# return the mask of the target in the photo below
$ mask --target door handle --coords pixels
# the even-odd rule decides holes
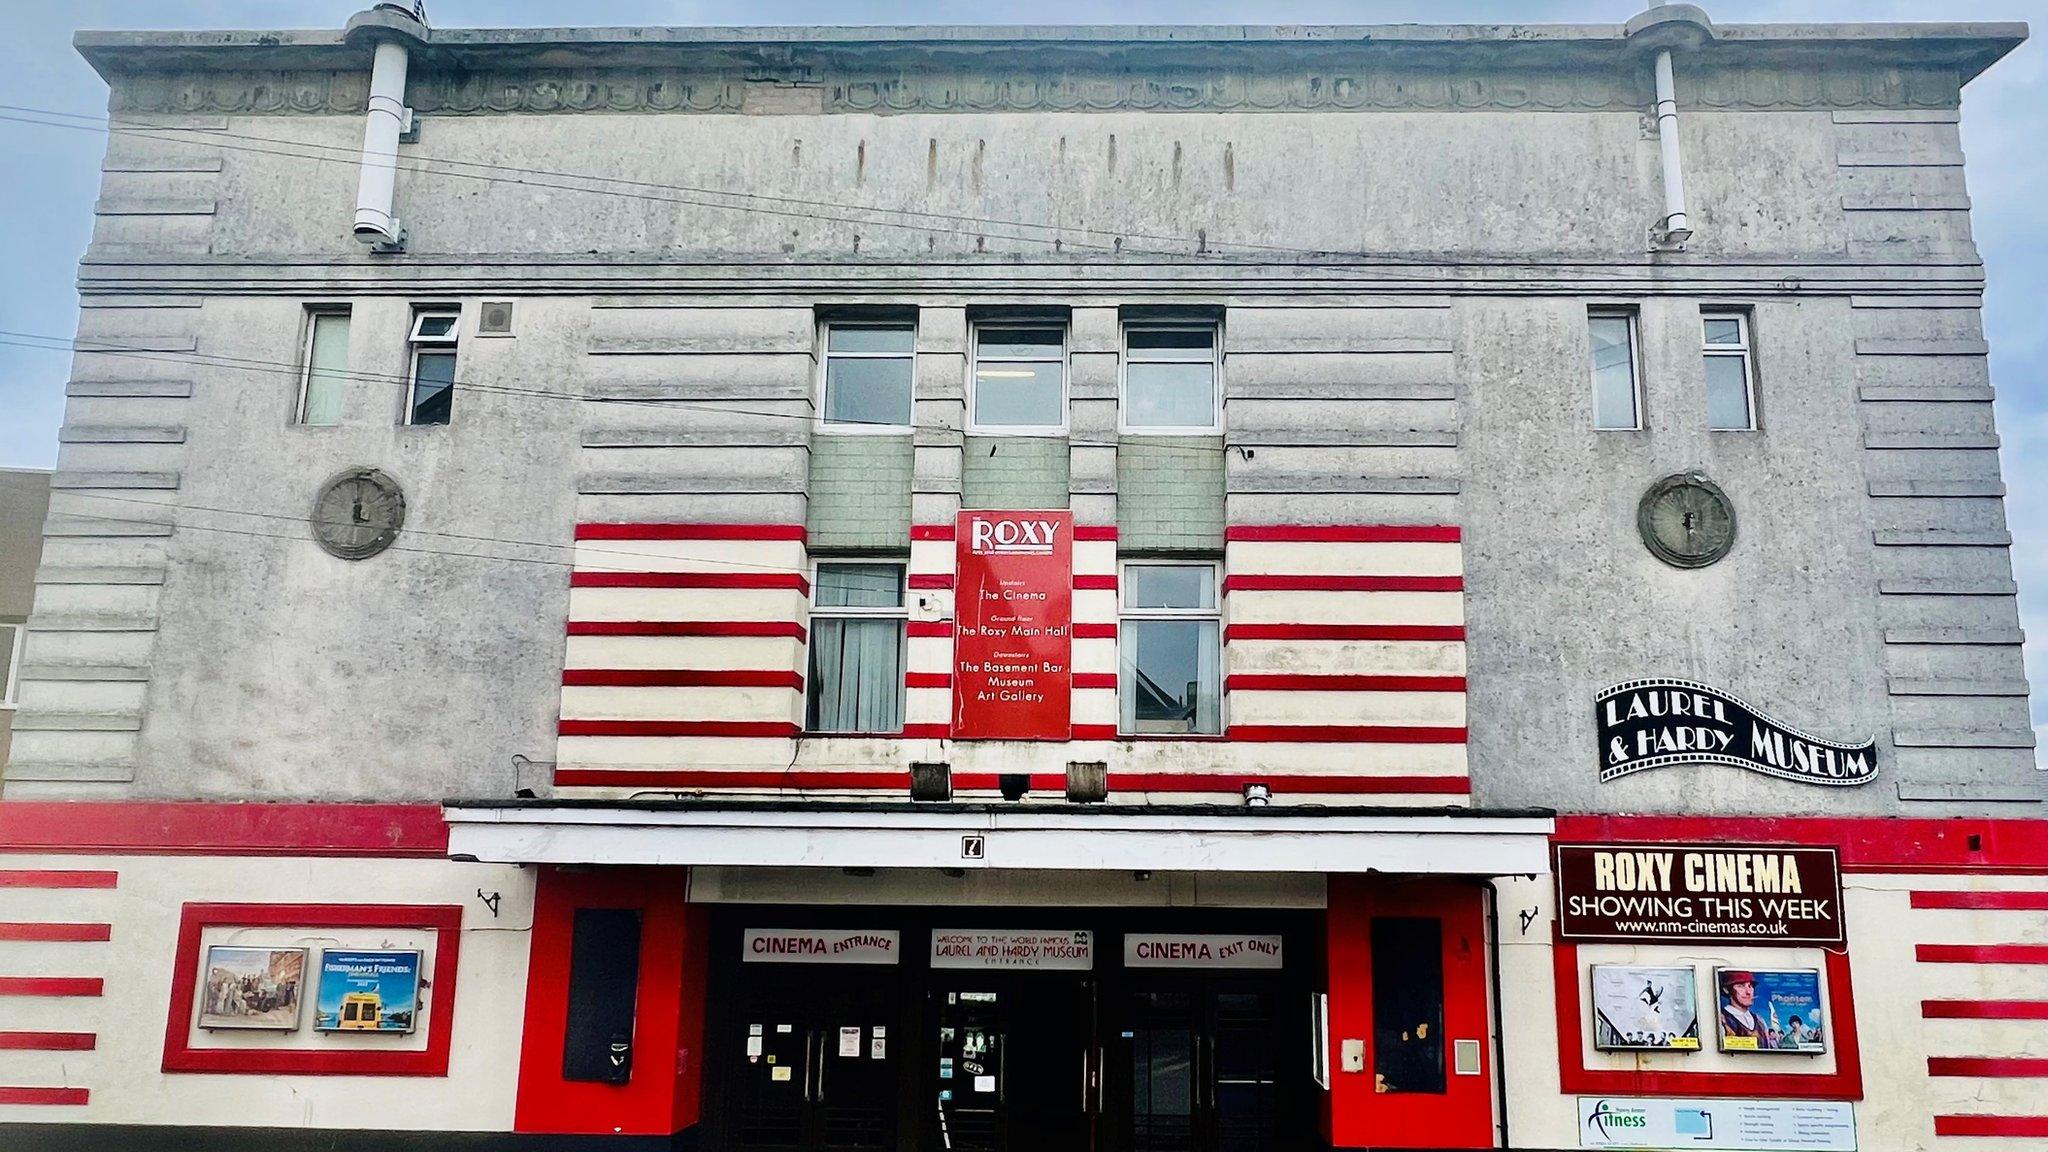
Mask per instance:
[[[818,1053],[814,1103],[821,1104],[825,1102],[827,1058],[827,1042],[830,1037],[829,1032],[820,1032],[817,1049]]]
[[[1102,1112],[1105,1089],[1106,1069],[1105,1049],[1100,1045],[1094,1049],[1095,1057],[1093,1083],[1095,1091],[1095,1105],[1094,1110],[1098,1115]]]
[[[1208,1091],[1208,1106],[1212,1113],[1216,1107],[1216,1086],[1218,1078],[1218,1070],[1215,1053],[1215,1038],[1213,1033],[1206,1037],[1207,1057],[1207,1074],[1205,1078]]]
[[[1082,1059],[1081,1070],[1081,1110],[1084,1114],[1089,1111],[1090,1089],[1090,1055],[1088,1049],[1084,1047],[1081,1054]]]
[[[802,1101],[806,1103],[812,1102],[812,1083],[813,1079],[812,1056],[812,1034],[807,1030],[804,1037]]]

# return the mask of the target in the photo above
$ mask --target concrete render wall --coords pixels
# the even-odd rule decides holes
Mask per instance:
[[[1660,186],[1633,65],[1587,65],[1611,94],[1578,107],[1287,111],[873,111],[762,106],[762,114],[427,114],[417,154],[796,199],[796,212],[401,174],[407,255],[372,259],[345,235],[355,167],[125,134],[111,143],[80,334],[161,349],[158,359],[79,356],[49,533],[75,564],[154,564],[160,584],[71,587],[39,612],[10,787],[44,795],[410,797],[507,794],[554,744],[567,596],[564,547],[579,520],[811,522],[817,547],[883,546],[908,522],[946,522],[960,502],[968,309],[1034,302],[1072,308],[1069,495],[1082,523],[1124,522],[1145,452],[1112,447],[1118,310],[1160,303],[1225,309],[1226,431],[1218,481],[1195,469],[1152,469],[1162,509],[1220,482],[1227,523],[1452,523],[1464,527],[1474,802],[1643,811],[2033,812],[2033,771],[1951,70],[1894,93],[1852,58],[1819,97],[1721,99],[1725,77],[1680,75],[1695,241],[1683,255],[1645,253]],[[1825,791],[1724,770],[1669,769],[1597,786],[1589,713],[1598,688],[1641,675],[1682,675],[1721,685],[1818,734],[1879,740],[1879,783]],[[869,448],[812,435],[817,308],[850,303],[919,307],[916,437]],[[403,428],[394,381],[359,380],[338,429],[290,425],[306,305],[350,304],[352,370],[402,375],[408,304],[463,302],[462,382],[450,428]],[[1728,561],[1698,573],[1665,569],[1635,539],[1635,501],[1658,476],[1703,469],[1735,499],[1742,535]],[[353,464],[385,468],[407,487],[409,527],[398,551],[347,565],[305,543],[301,518],[324,477]],[[1754,309],[1762,432],[1707,433],[1697,315],[1710,302]],[[1640,308],[1647,429],[1592,432],[1584,313],[1590,303]],[[325,114],[181,114],[164,122],[354,150],[359,120]],[[892,227],[846,205],[901,206],[981,220],[1060,220],[1088,243],[1058,246],[991,223]],[[478,301],[517,299],[514,339],[474,338]],[[110,425],[179,428],[149,442],[69,434]],[[117,82],[116,106],[149,106],[164,78]],[[259,73],[203,81],[212,105],[255,83]],[[282,364],[260,372],[189,361],[194,354]]]

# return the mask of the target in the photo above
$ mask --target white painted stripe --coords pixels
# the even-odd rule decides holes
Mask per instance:
[[[808,611],[807,599],[796,590],[770,589],[703,589],[571,588],[569,596],[569,620],[580,621],[630,620],[637,621],[807,621]]]
[[[1227,693],[1226,711],[1232,723],[1262,725],[1371,725],[1464,727],[1467,711],[1463,693],[1402,692],[1234,691]]]
[[[796,572],[808,575],[809,569],[803,543],[792,541],[677,540],[673,541],[592,540],[575,542],[572,562],[578,571],[698,571],[741,574],[771,572]]]
[[[803,646],[792,637],[569,636],[565,653],[566,669],[716,669],[801,670]]]
[[[910,573],[952,573],[955,569],[955,544],[951,541],[914,541],[910,543],[908,564]]]
[[[1118,642],[1113,638],[1104,639],[1076,638],[1072,647],[1072,659],[1075,673],[1112,674],[1118,672]]]
[[[1118,573],[1117,544],[1113,541],[1077,541],[1073,545],[1073,563],[1076,574],[1108,575]]]
[[[1366,624],[1412,624],[1463,625],[1463,594],[1455,592],[1408,592],[1242,591],[1229,594],[1227,607],[1229,623]]]
[[[1075,590],[1073,594],[1073,621],[1079,623],[1104,623],[1115,622],[1118,617],[1118,592],[1111,590]]]
[[[912,687],[906,690],[904,719],[906,724],[950,723],[952,693],[950,689],[923,688]]]
[[[1229,672],[1328,675],[1431,675],[1462,676],[1466,671],[1466,654],[1463,642],[1407,641],[1291,641],[1234,640],[1225,646],[1226,665]]]
[[[764,770],[788,764],[794,740],[762,737],[621,737],[563,736],[556,739],[558,768],[595,767],[701,768],[706,769]]]
[[[1225,548],[1225,571],[1230,574],[1358,575],[1462,575],[1462,549],[1460,544],[1426,542],[1360,543],[1232,541]]]
[[[801,722],[804,697],[788,688],[563,686],[561,694],[561,716],[568,720],[625,719],[738,722]]]
[[[951,672],[953,661],[953,639],[949,637],[932,637],[910,636],[906,642],[906,667],[909,672]]]

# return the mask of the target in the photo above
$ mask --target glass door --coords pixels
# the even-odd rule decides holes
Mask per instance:
[[[751,990],[740,1018],[727,1025],[740,1031],[727,1074],[736,1078],[735,1145],[743,1152],[883,1152],[894,1147],[898,1099],[896,1009],[886,986],[837,974],[825,987],[782,979],[760,980]]]
[[[1281,1015],[1282,988],[1274,982],[1223,977],[1180,977],[1129,991],[1123,999],[1123,1016],[1109,1056],[1108,1090],[1121,1152],[1257,1152],[1292,1147],[1303,1134],[1305,1107],[1289,1107],[1282,1046],[1296,1035]]]
[[[1018,976],[932,992],[931,1025],[934,1029],[932,1095],[933,1147],[951,1152],[1086,1152],[1093,1147],[1098,1070],[1094,1061],[1094,984],[1044,975]]]

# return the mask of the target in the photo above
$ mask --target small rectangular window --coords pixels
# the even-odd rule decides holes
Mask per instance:
[[[1211,562],[1126,562],[1119,581],[1120,607],[1119,657],[1120,732],[1141,735],[1215,735],[1221,732],[1220,656],[1220,613],[1217,594],[1217,566]]]
[[[1634,312],[1615,310],[1589,312],[1589,331],[1591,347],[1591,374],[1594,397],[1594,427],[1599,430],[1637,430],[1641,428],[1636,322]]]
[[[1066,428],[1066,381],[1065,330],[1057,326],[1014,327],[976,326],[970,392],[970,430],[975,432],[1059,434]]]
[[[302,358],[301,390],[296,421],[307,426],[332,426],[340,423],[344,406],[347,371],[350,313],[344,309],[319,309],[309,312]]]
[[[562,1073],[564,1081],[626,1083],[631,1077],[642,930],[640,911],[626,908],[577,908],[572,915]]]
[[[906,613],[904,596],[905,564],[889,562],[819,562],[814,574],[805,729],[820,733],[900,733],[903,723]]]
[[[1754,375],[1749,318],[1746,312],[1733,310],[1707,310],[1702,313],[1703,335],[1702,351],[1706,378],[1708,426],[1712,430],[1748,431],[1756,429]]]
[[[1161,434],[1214,434],[1221,431],[1221,407],[1217,326],[1211,325],[1130,326],[1125,329],[1120,427],[1123,431]]]
[[[445,425],[451,423],[460,313],[454,309],[421,309],[416,311],[410,337],[411,363],[405,423],[415,425]]]
[[[1373,1014],[1373,1058],[1376,1083],[1383,1092],[1440,1094],[1446,1091],[1444,1032],[1444,982],[1441,921],[1433,918],[1397,917],[1373,919],[1370,938]]]
[[[18,701],[18,676],[24,643],[25,625],[18,623],[0,623],[0,708],[14,708]]]
[[[911,324],[853,324],[833,322],[826,325],[822,406],[822,422],[834,431],[904,431],[911,423],[915,354],[915,327]]]

